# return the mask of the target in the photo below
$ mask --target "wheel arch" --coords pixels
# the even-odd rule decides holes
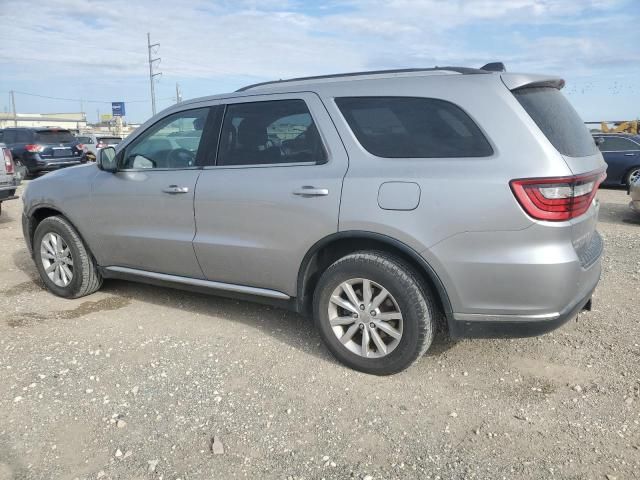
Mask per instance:
[[[88,249],[88,245],[81,231],[65,212],[56,206],[48,204],[39,204],[32,207],[26,216],[27,218],[24,235],[31,253],[33,253],[33,243],[35,232],[38,226],[44,219],[55,216],[61,216],[73,227],[84,244]]]
[[[373,232],[361,231],[347,231],[332,234],[318,241],[311,247],[302,260],[297,279],[297,310],[303,313],[311,312],[313,292],[321,273],[336,260],[355,251],[370,250],[380,250],[396,255],[414,267],[427,285],[433,292],[446,319],[447,327],[453,322],[452,308],[448,294],[439,276],[427,260],[411,247],[400,241],[386,235]]]

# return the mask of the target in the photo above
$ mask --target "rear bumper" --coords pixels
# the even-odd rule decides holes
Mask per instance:
[[[573,317],[588,302],[600,279],[603,241],[596,231],[583,241],[573,234],[579,226],[540,224],[521,231],[499,232],[466,232],[441,243],[431,250],[437,263],[433,265],[445,288],[452,307],[448,320],[450,333],[453,337],[518,337],[542,334],[558,327]]]
[[[70,158],[68,159],[61,159],[53,161],[38,161],[35,165],[28,167],[32,174],[33,173],[45,172],[57,170],[63,168],[82,164],[87,162],[76,158]]]
[[[591,310],[591,299],[600,277],[600,266],[598,262],[597,269],[598,275],[594,283],[569,304],[563,311],[557,313],[525,316],[503,315],[455,315],[454,320],[449,326],[451,338],[516,338],[536,336],[547,333],[560,327],[575,317],[581,310]]]
[[[0,202],[16,199],[18,198],[15,194],[17,186],[15,185],[3,185],[5,186],[0,186]]]

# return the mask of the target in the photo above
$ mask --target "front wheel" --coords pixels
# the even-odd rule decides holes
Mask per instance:
[[[84,243],[74,228],[63,216],[53,216],[42,220],[35,230],[33,248],[34,259],[41,278],[50,291],[59,296],[69,298],[77,298],[93,293],[101,287],[102,280],[94,260]]]
[[[314,319],[321,336],[329,349],[338,360],[354,369],[375,375],[390,375],[404,370],[425,353],[431,344],[435,332],[436,318],[435,301],[413,268],[398,258],[383,252],[367,251],[345,256],[330,266],[321,276],[314,295]]]

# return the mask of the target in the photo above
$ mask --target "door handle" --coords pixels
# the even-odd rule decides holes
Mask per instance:
[[[623,155],[628,156],[634,156],[637,154],[633,153],[626,153]]]
[[[329,190],[325,188],[316,188],[312,186],[304,186],[300,188],[293,191],[293,194],[305,198],[320,196],[325,196],[329,195]]]
[[[171,185],[161,191],[165,192],[164,193],[173,194],[188,193],[190,188],[186,187],[182,187],[175,185]]]

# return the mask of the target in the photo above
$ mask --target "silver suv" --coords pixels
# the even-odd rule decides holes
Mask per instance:
[[[73,298],[96,292],[104,278],[120,278],[258,300],[312,315],[325,344],[338,359],[354,369],[381,375],[403,371],[429,348],[437,328],[444,328],[453,338],[537,335],[558,327],[588,305],[599,278],[602,241],[596,230],[598,204],[594,197],[606,171],[603,159],[587,129],[560,91],[564,84],[560,78],[454,67],[346,74],[278,81],[249,86],[233,93],[190,100],[173,106],[154,117],[116,147],[103,149],[96,164],[66,169],[31,182],[24,196],[23,232],[44,283],[56,295]]]

